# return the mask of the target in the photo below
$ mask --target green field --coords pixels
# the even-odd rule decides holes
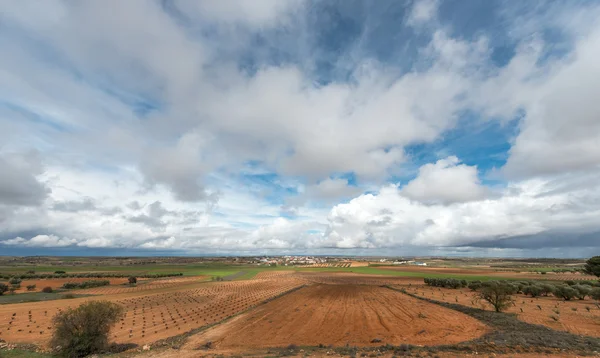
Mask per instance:
[[[390,270],[375,266],[354,267],[340,268],[336,267],[320,268],[300,268],[292,266],[279,266],[275,267],[251,265],[237,265],[214,263],[208,264],[176,265],[145,265],[123,266],[23,266],[19,267],[11,266],[0,266],[0,273],[9,273],[22,274],[29,270],[34,270],[38,273],[51,273],[57,270],[62,270],[68,273],[79,272],[113,272],[139,274],[168,273],[177,273],[181,272],[185,276],[196,276],[201,275],[222,277],[235,274],[241,271],[245,272],[245,274],[235,279],[249,279],[254,277],[257,273],[265,271],[293,270],[301,272],[351,272],[361,274],[367,274],[408,277],[452,278],[478,280],[488,280],[497,279],[498,277],[462,274],[451,274],[392,270]]]

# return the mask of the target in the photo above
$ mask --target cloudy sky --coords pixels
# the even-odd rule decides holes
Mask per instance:
[[[397,0],[360,1],[242,0],[141,0],[27,1],[0,0],[0,254],[257,254],[294,253],[585,257],[600,252],[600,21],[600,5],[597,1]]]

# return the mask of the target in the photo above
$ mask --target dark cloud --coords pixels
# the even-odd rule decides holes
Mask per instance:
[[[29,153],[24,155],[18,154],[0,154],[0,204],[26,206],[36,206],[42,204],[50,192],[50,190],[45,184],[41,182],[35,177],[43,172],[41,161],[36,153]]]

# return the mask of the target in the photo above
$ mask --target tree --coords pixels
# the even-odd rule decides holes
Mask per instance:
[[[543,292],[543,291],[542,287],[535,285],[530,285],[532,286],[527,286],[523,288],[522,292],[526,295],[530,295],[532,297],[536,297],[540,296]]]
[[[596,287],[592,289],[590,293],[590,297],[591,297],[595,300],[600,300],[600,287]]]
[[[591,289],[589,286],[585,285],[580,285],[578,284],[571,287],[577,291],[577,295],[576,295],[579,300],[584,300],[586,296],[587,296],[591,293]]]
[[[7,285],[3,283],[0,283],[0,296],[4,294],[4,293],[8,291],[8,289],[9,289]]]
[[[587,260],[583,270],[586,274],[593,275],[597,277],[600,277],[600,256],[595,256]]]
[[[90,301],[82,304],[78,307],[74,309],[70,308],[65,311],[58,313],[53,319],[55,329],[52,337],[51,344],[59,355],[66,357],[84,357],[91,354],[105,351],[108,347],[108,341],[110,329],[123,315],[123,308],[115,303],[104,301]]]
[[[132,285],[133,285],[137,283],[137,278],[133,276],[130,276],[128,279],[129,284]]]
[[[491,304],[494,308],[496,312],[500,312],[504,310],[510,306],[513,302],[512,293],[514,292],[514,288],[506,284],[502,283],[493,281],[482,287],[479,293],[479,298],[484,300]]]
[[[554,293],[556,297],[562,298],[567,301],[568,301],[576,297],[578,293],[575,289],[569,286],[564,285],[562,286],[558,286],[555,291]]]
[[[42,290],[42,292],[47,293],[52,293],[53,291],[52,287],[48,286],[46,288],[45,286]]]

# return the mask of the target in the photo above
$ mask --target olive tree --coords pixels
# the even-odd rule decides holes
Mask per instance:
[[[586,263],[583,269],[584,272],[590,275],[593,275],[597,277],[600,277],[600,256],[594,256],[586,261]]]
[[[105,351],[108,347],[108,340],[110,329],[123,316],[123,308],[115,303],[104,301],[90,301],[82,304],[75,309],[71,308],[57,314],[53,319],[55,329],[52,337],[51,344],[59,355],[66,357],[84,357],[91,354]]]
[[[515,292],[513,287],[507,284],[499,282],[494,281],[490,282],[480,289],[479,294],[479,298],[484,300],[491,304],[494,308],[496,312],[500,312],[508,308],[514,301],[512,295]]]

